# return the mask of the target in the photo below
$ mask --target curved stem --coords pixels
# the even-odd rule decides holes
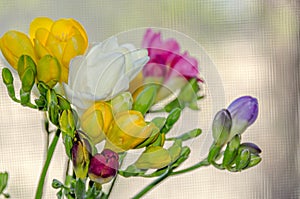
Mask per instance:
[[[164,174],[151,183],[136,195],[131,199],[138,199],[140,198],[153,188],[165,179],[170,175],[172,170],[168,169]]]
[[[206,160],[208,159],[205,159],[196,164],[192,166],[182,170],[176,171],[171,173],[170,175],[176,175],[192,171],[193,170],[197,169],[203,166],[208,166],[211,164]]]
[[[58,128],[53,139],[50,146],[49,147],[46,160],[44,164],[43,168],[39,181],[36,193],[35,199],[40,199],[42,198],[43,190],[44,183],[45,179],[49,166],[50,163],[55,149],[59,138],[60,132],[60,131]]]

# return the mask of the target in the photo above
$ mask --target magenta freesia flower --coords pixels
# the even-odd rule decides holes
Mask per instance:
[[[88,174],[91,180],[98,183],[103,184],[109,182],[117,173],[119,166],[119,161],[118,163],[119,158],[118,154],[113,151],[108,149],[104,149],[99,155],[99,153],[94,156],[90,159],[90,162]]]
[[[199,77],[198,63],[197,60],[189,55],[188,52],[180,53],[180,47],[177,41],[171,38],[164,41],[161,36],[161,32],[155,33],[152,29],[148,29],[145,34],[143,40],[142,44],[142,48],[146,48],[148,51],[148,55],[150,58],[149,62],[144,66],[143,70],[143,74],[145,78],[146,83],[151,82],[162,84],[167,88],[163,90],[158,94],[161,98],[166,97],[169,93],[161,93],[167,90],[172,91],[179,89],[186,84],[189,79],[195,78],[199,81],[203,81]]]

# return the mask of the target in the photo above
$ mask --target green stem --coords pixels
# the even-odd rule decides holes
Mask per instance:
[[[205,159],[196,164],[192,166],[182,170],[176,171],[171,173],[170,175],[176,175],[192,171],[193,170],[197,169],[203,166],[208,166],[211,164],[206,160],[208,159]]]
[[[60,132],[60,131],[58,128],[53,139],[50,146],[49,147],[46,160],[40,177],[36,193],[35,199],[40,199],[42,198],[44,182],[45,182],[45,179],[49,166],[50,163],[55,149],[59,138]]]
[[[169,168],[164,174],[155,180],[146,187],[136,195],[132,198],[134,199],[138,199],[140,198],[153,188],[169,176],[170,176],[172,172],[173,171]]]

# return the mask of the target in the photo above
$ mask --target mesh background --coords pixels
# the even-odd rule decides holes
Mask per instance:
[[[10,1],[0,0],[0,36],[12,28],[26,33],[31,20],[39,16],[46,16],[54,19],[71,17],[81,22],[87,31],[90,41],[101,41],[117,33],[135,28],[150,26],[167,28],[179,31],[189,36],[202,45],[206,52],[214,63],[221,77],[225,93],[225,103],[229,104],[233,99],[242,95],[252,95],[258,98],[260,106],[259,118],[243,137],[244,140],[256,143],[261,147],[263,160],[258,167],[236,174],[217,170],[211,167],[168,179],[143,198],[254,198],[300,198],[299,181],[299,31],[299,5],[298,1],[246,0],[214,0],[206,1],[166,0],[142,1],[138,0],[128,1],[91,0],[87,1],[71,0],[64,1],[56,0],[50,1],[42,0]],[[42,127],[42,114],[30,109],[19,106],[10,100],[2,82],[0,88],[0,171],[8,171],[10,175],[7,191],[11,194],[11,198],[33,198],[44,159],[44,152],[46,140]],[[66,158],[62,144],[59,142],[46,180],[44,198],[54,198],[57,191],[51,188],[52,178],[63,179],[63,171],[66,165]],[[112,198],[129,198],[150,182],[146,179],[135,178],[131,179],[118,178],[116,189],[112,192]],[[199,160],[199,151],[197,147],[202,144],[193,143],[193,149],[191,164]],[[192,115],[188,114],[191,122],[197,122]]]

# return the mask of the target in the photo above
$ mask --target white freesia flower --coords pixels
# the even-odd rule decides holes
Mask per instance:
[[[129,87],[129,82],[141,71],[143,67],[149,60],[147,49],[137,49],[131,44],[118,45],[117,39],[116,37],[112,37],[107,40],[98,44],[92,46],[84,56],[75,57],[71,62],[69,70],[68,84],[64,84],[65,91],[68,98],[77,108],[82,110],[86,109],[96,101],[101,100],[107,101],[111,99],[121,92],[126,91]]]

